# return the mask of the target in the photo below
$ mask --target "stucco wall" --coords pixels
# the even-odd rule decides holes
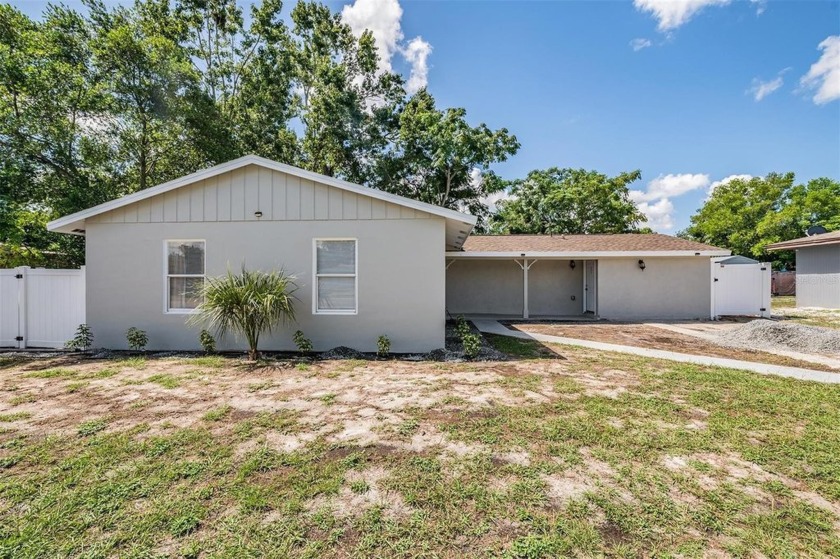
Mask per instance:
[[[488,314],[521,316],[523,309],[523,271],[514,260],[456,260],[456,261],[447,269],[446,286],[446,298],[447,310],[452,314]],[[529,313],[531,317],[582,314],[582,262],[578,261],[574,270],[569,267],[569,262],[565,260],[539,260],[529,269]]]
[[[206,239],[206,275],[223,275],[228,268],[239,269],[243,263],[250,269],[282,268],[298,277],[297,323],[262,341],[262,349],[292,349],[291,333],[299,327],[313,342],[317,351],[343,344],[364,351],[375,351],[378,335],[388,334],[395,352],[425,351],[444,346],[444,219],[426,216],[418,219],[384,219],[317,221],[250,221],[157,223],[88,223],[87,228],[87,319],[95,334],[97,347],[126,348],[125,330],[133,325],[149,332],[149,349],[198,349],[198,327],[186,327],[184,315],[164,314],[164,239]],[[358,239],[358,315],[312,315],[313,239],[321,237],[353,237]],[[244,348],[244,341],[220,340],[220,349]]]
[[[796,302],[798,307],[840,308],[840,245],[821,246],[797,249],[796,254]]]
[[[638,258],[615,258],[598,260],[598,315],[603,318],[617,320],[664,319],[686,319],[709,318],[711,298],[710,279],[711,269],[709,257],[644,258],[646,268],[643,272],[638,265]]]

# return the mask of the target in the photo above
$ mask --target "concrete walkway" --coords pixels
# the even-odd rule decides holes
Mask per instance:
[[[723,358],[694,355],[668,351],[591,341],[534,333],[529,333],[509,329],[497,321],[491,320],[473,320],[473,324],[483,333],[493,334],[538,341],[583,347],[605,351],[617,352],[647,357],[695,364],[744,370],[766,375],[773,375],[817,382],[840,384],[840,372],[836,373]]]

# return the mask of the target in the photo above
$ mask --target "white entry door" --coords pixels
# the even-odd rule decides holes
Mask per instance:
[[[597,314],[597,261],[593,260],[586,260],[584,267],[584,312],[588,313]]]

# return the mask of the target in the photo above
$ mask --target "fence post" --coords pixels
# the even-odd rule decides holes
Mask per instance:
[[[17,340],[19,349],[23,349],[27,347],[28,336],[27,335],[27,316],[28,312],[27,297],[27,277],[30,266],[21,266],[16,269],[16,275],[18,278],[18,333]]]

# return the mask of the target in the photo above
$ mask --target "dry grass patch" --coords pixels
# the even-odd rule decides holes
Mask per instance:
[[[0,557],[70,556],[295,557],[386,557],[731,556],[840,556],[840,387],[566,348],[543,351],[527,343],[514,348],[526,358],[498,363],[410,363],[394,361],[311,362],[300,368],[292,361],[254,366],[223,358],[99,361],[64,358],[1,364],[0,373]]]

